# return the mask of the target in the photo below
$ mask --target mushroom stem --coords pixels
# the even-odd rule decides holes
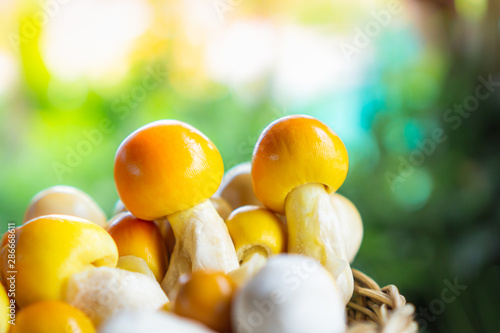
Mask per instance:
[[[174,213],[168,216],[176,241],[169,267],[162,284],[164,291],[169,295],[181,274],[203,269],[208,270],[220,271],[227,273],[239,267],[235,249],[224,222],[217,212],[210,200],[206,200],[193,207]]]
[[[288,252],[303,254],[312,257],[317,260],[332,274],[343,297],[346,305],[353,294],[353,278],[346,252],[345,244],[342,235],[340,222],[324,185],[316,183],[309,183],[297,187],[290,192],[286,198],[285,207],[288,225]]]

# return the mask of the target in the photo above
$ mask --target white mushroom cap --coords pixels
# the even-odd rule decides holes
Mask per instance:
[[[149,332],[154,333],[159,332],[186,333],[215,333],[215,332],[193,321],[162,311],[125,311],[118,314],[105,323],[98,332],[101,333],[140,333]]]
[[[256,275],[236,294],[232,309],[233,329],[234,333],[302,333],[306,332],[327,333],[345,332],[346,327],[345,318],[345,307],[341,296],[331,275],[314,259],[300,255],[281,255],[271,258],[263,269]]]
[[[169,302],[167,297],[156,280],[152,279],[144,274],[116,268],[104,267],[99,267],[75,274],[70,278],[66,292],[66,302],[87,314],[97,327],[104,321],[120,311],[127,310],[156,310]]]

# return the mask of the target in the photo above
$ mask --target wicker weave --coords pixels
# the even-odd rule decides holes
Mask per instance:
[[[378,284],[369,277],[355,269],[352,269],[355,283],[354,294],[347,306],[347,311],[349,328],[348,333],[370,333],[374,332],[395,333],[412,333],[418,331],[418,326],[413,317],[415,307],[411,304],[406,304],[406,300],[404,296],[400,295],[397,286],[391,285],[381,288]]]

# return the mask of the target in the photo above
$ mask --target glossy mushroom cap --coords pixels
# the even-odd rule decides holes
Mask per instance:
[[[282,221],[272,212],[265,208],[257,206],[243,206],[232,212],[226,222],[227,227],[232,239],[240,262],[251,256],[254,253],[258,252],[266,257],[286,251],[286,231]]]
[[[161,281],[166,273],[168,262],[168,258],[164,240],[158,226],[155,222],[142,220],[137,218],[130,213],[126,212],[119,215],[108,225],[107,229],[108,233],[112,236],[116,243],[118,248],[119,257],[132,255],[144,259],[154,274],[157,281]]]
[[[185,275],[180,278],[180,283],[179,290],[173,305],[173,310],[175,314],[201,322],[210,328],[219,332],[228,332],[230,328],[230,311],[232,298],[235,290],[235,286],[231,279],[222,272],[196,271]]]
[[[131,134],[123,141],[116,153],[114,170],[115,182],[119,196],[127,209],[136,217],[146,220],[154,220],[191,207],[211,197],[219,186],[224,172],[222,158],[216,147],[208,138],[195,128],[183,122],[172,120],[160,120],[142,127]]]
[[[58,185],[42,190],[33,197],[25,213],[24,222],[26,222],[37,217],[46,215],[55,214],[68,215],[83,218],[101,226],[105,226],[107,218],[104,213],[97,203],[86,193],[72,186]]]
[[[348,169],[348,157],[346,149],[342,141],[330,128],[320,121],[308,116],[299,115],[281,118],[270,124],[261,134],[253,152],[252,169],[252,180],[255,193],[258,199],[268,208],[281,214],[285,211],[285,200],[290,190],[307,183],[317,183],[324,184],[329,192],[336,191],[343,183],[346,177]]]
[[[115,267],[118,259],[118,252],[116,244],[110,235],[101,227],[86,220],[71,216],[59,215],[48,215],[31,220],[16,229],[16,260],[15,264],[16,274],[16,303],[21,307],[43,300],[63,300],[68,279],[74,274],[101,266]],[[8,263],[9,246],[5,244],[0,251],[1,260],[3,264],[2,271],[3,277],[8,277],[12,269]]]
[[[94,333],[95,329],[90,319],[81,311],[68,304],[61,301],[41,301],[33,304],[22,309],[19,313],[16,319],[15,324],[11,326],[10,333],[26,333],[69,332]]]

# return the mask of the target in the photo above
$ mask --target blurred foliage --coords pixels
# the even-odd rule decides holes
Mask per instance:
[[[500,222],[499,92],[497,87],[470,112],[461,113],[455,108],[470,102],[483,78],[500,82],[499,2],[483,0],[402,1],[399,13],[390,12],[391,1],[269,1],[264,4],[248,1],[116,1],[9,1],[0,2],[0,30],[5,37],[0,43],[0,218],[3,231],[10,220],[20,224],[29,199],[41,189],[57,184],[70,184],[90,193],[109,215],[117,198],[113,180],[113,158],[118,145],[133,130],[153,120],[168,118],[184,120],[204,132],[219,148],[227,169],[249,159],[259,134],[268,123],[286,114],[304,113],[318,117],[338,133],[345,142],[350,155],[350,174],[340,190],[358,206],[366,226],[363,244],[354,264],[383,285],[394,283],[416,308],[417,318],[425,331],[488,332],[498,327]],[[451,303],[442,303],[443,291],[455,280],[468,287]],[[355,44],[370,27],[380,28],[361,46]],[[348,58],[343,50],[347,42],[358,51]],[[380,18],[381,11],[389,12],[388,18]]]

